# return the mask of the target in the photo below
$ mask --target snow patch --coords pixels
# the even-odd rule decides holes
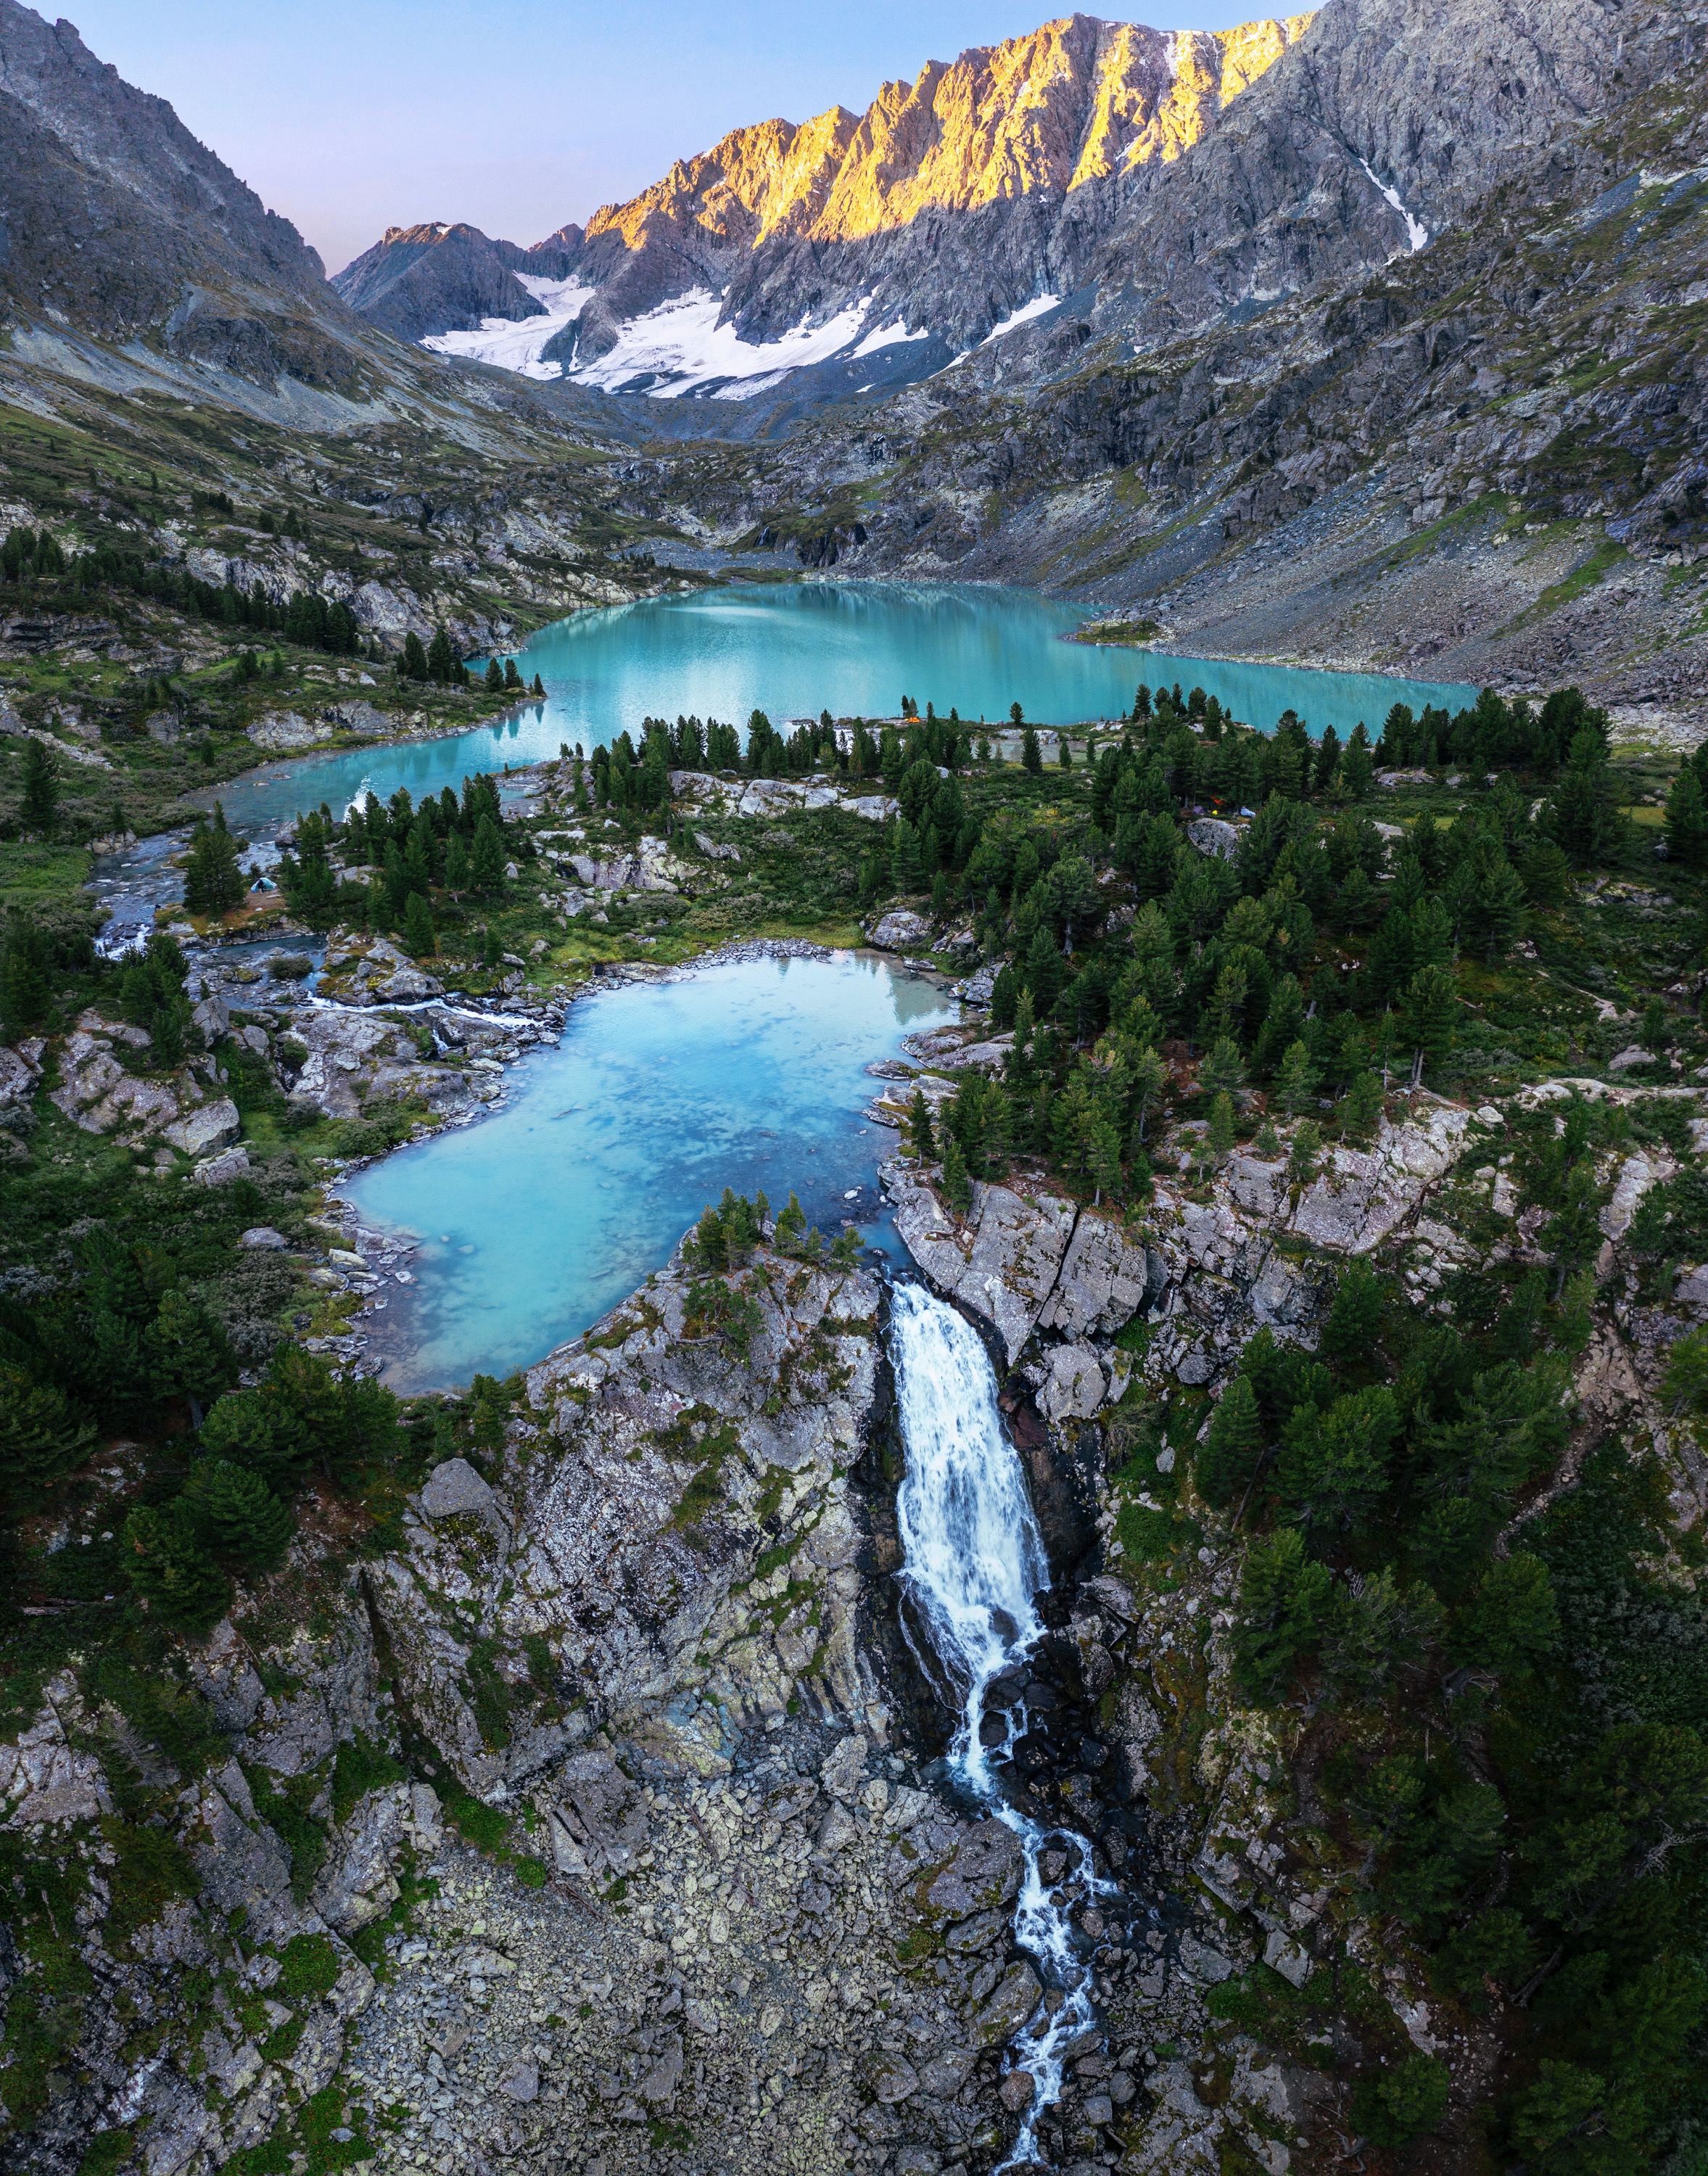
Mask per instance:
[[[1373,186],[1394,209],[1400,214],[1406,222],[1410,253],[1416,253],[1426,247],[1430,238],[1427,226],[1413,215],[1403,203],[1395,188],[1380,181],[1368,160],[1361,159],[1359,162]]]
[[[675,398],[709,384],[715,399],[746,400],[770,389],[795,370],[842,355],[860,338],[866,300],[861,297],[820,326],[797,325],[773,341],[752,343],[742,340],[732,324],[720,324],[721,298],[699,288],[662,303],[624,325],[613,348],[591,362],[566,373],[578,383],[614,391],[644,376],[653,381],[643,389],[653,398]],[[911,336],[900,322],[868,335],[854,351],[861,356]]]
[[[1027,323],[1058,307],[1062,298],[1054,295],[1042,295],[1025,304],[993,328],[980,345],[987,345]]]
[[[432,351],[479,362],[541,380],[554,379],[566,374],[560,363],[541,362],[541,351],[552,339],[579,318],[596,289],[575,280],[555,280],[536,275],[517,274],[518,280],[543,305],[546,314],[518,320],[489,317],[474,331],[454,331],[424,337],[419,345]]]

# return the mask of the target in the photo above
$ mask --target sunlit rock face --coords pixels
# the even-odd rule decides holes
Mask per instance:
[[[561,375],[612,391],[708,392],[739,399],[803,369],[826,372],[826,392],[848,390],[859,379],[921,376],[988,337],[1047,313],[1076,287],[1087,253],[1109,230],[1139,170],[1176,160],[1216,127],[1224,109],[1297,40],[1310,16],[1264,19],[1219,33],[1171,33],[1076,14],[885,85],[862,115],[838,106],[800,125],[778,118],[736,130],[628,202],[601,208],[583,229],[568,225],[528,252],[454,224],[395,228],[334,282],[352,306],[407,338],[544,378]]]

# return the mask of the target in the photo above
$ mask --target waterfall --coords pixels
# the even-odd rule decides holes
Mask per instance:
[[[1035,1599],[1050,1586],[1046,1552],[1018,1455],[999,1423],[995,1376],[979,1336],[959,1312],[917,1284],[893,1290],[890,1336],[907,1469],[896,1500],[905,1564],[899,1576],[921,1619],[960,1711],[948,1762],[967,1792],[1020,1837],[1025,1870],[1013,1919],[1017,1944],[1032,1957],[1044,1986],[1064,1997],[1053,2016],[1043,2003],[1014,2040],[1006,2067],[1029,2071],[1035,2090],[1004,2171],[1035,2164],[1038,2117],[1060,2097],[1066,2048],[1092,2024],[1091,1969],[1069,1917],[1074,1901],[1115,1893],[1115,1885],[1095,1874],[1090,1841],[1072,1830],[1041,1825],[1009,1802],[998,1773],[1026,1722],[1024,1701],[1010,1715],[996,1745],[985,1745],[984,1699],[993,1679],[1022,1664],[1043,1633]],[[1047,1849],[1062,1852],[1069,1863],[1053,1887],[1043,1880],[1041,1862]]]

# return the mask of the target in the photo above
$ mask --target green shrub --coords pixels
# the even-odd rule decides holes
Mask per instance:
[[[330,1938],[325,1935],[297,1934],[289,1940],[280,1956],[280,1972],[272,1991],[278,1999],[289,2001],[322,1998],[331,1992],[340,1975],[340,1964]]]

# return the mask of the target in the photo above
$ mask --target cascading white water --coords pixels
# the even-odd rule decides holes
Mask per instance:
[[[1050,1586],[1046,1552],[1017,1453],[999,1423],[995,1375],[976,1331],[960,1313],[917,1285],[902,1285],[893,1291],[890,1338],[907,1466],[896,1504],[905,1562],[900,1575],[960,1704],[960,1719],[948,1760],[966,1790],[1020,1838],[1025,1870],[1014,1921],[1017,1943],[1035,1959],[1045,1985],[1064,1996],[1053,2014],[1042,2004],[1013,2042],[1011,2064],[1031,2074],[1035,2091],[1004,2171],[1036,2164],[1038,2117],[1060,2097],[1066,2049],[1092,2022],[1091,1969],[1076,1946],[1069,1916],[1072,1890],[1086,1898],[1114,1893],[1114,1884],[1096,1875],[1089,1840],[1066,1828],[1042,1826],[1008,1801],[993,1767],[1025,1724],[1024,1710],[1000,1747],[982,1744],[982,1702],[992,1681],[1024,1660],[1044,1633],[1034,1602]],[[1047,1847],[1062,1850],[1072,1863],[1062,1883],[1046,1885],[1040,1862]]]

